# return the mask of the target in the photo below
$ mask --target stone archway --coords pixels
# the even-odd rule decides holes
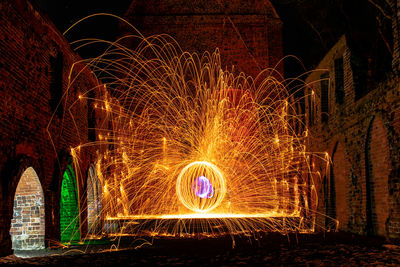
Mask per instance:
[[[13,211],[13,217],[11,224],[10,234],[12,238],[12,248],[15,250],[24,250],[43,249],[45,246],[45,221],[44,194],[38,177],[35,171],[32,167],[28,167],[22,174],[15,193]]]
[[[378,117],[372,119],[368,128],[365,149],[365,158],[366,204],[367,226],[367,233],[374,235],[386,235],[386,221],[389,216],[389,201],[388,197],[389,193],[388,182],[388,178],[391,170],[389,148],[389,144],[384,124]]]
[[[60,224],[61,242],[80,241],[80,228],[79,209],[79,205],[75,173],[73,169],[72,164],[69,164],[64,172],[63,177],[61,188],[60,211]]]
[[[96,170],[94,165],[92,164],[89,169],[87,183],[87,205],[88,205],[87,209],[88,233],[91,234],[98,234],[101,230],[101,210],[102,206],[101,203],[102,187],[97,175]]]

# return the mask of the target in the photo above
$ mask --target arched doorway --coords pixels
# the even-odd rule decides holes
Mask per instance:
[[[329,170],[328,174],[324,176],[323,181],[324,200],[325,204],[325,216],[326,214],[325,222],[325,226],[327,230],[332,230],[337,228],[336,197],[336,190],[334,168],[333,162],[331,161],[329,163]],[[331,156],[331,160],[332,160],[335,154],[337,147],[337,143],[334,148]]]
[[[64,172],[63,177],[61,188],[60,213],[60,224],[61,242],[80,241],[80,229],[79,210],[79,206],[77,190],[75,173],[73,169],[72,164],[69,164]]]
[[[339,229],[343,230],[347,230],[347,226],[349,214],[349,204],[348,200],[349,182],[349,173],[350,165],[347,160],[345,151],[341,144],[337,142],[334,152],[332,156],[332,176],[335,181],[335,212],[336,218],[339,222]]]
[[[94,165],[90,166],[88,174],[87,187],[87,201],[88,209],[87,207],[88,217],[88,234],[98,234],[101,230],[101,210],[102,206],[101,203],[101,199],[102,187],[97,175],[96,170]]]
[[[389,216],[389,201],[388,197],[389,193],[388,184],[388,178],[391,170],[389,150],[389,142],[387,138],[385,127],[382,121],[377,117],[372,119],[368,128],[365,147],[365,159],[366,205],[367,233],[373,235],[386,235],[386,221]]]
[[[330,172],[329,170],[330,175],[328,175],[324,176],[323,181],[324,200],[325,204],[325,226],[327,230],[337,229],[336,228],[336,210],[335,181],[333,175],[333,167],[331,163],[330,165]]]
[[[44,197],[42,188],[38,177],[35,171],[32,167],[28,167],[22,174],[15,193],[13,211],[13,217],[11,224],[10,234],[12,238],[12,248],[15,250],[26,250],[41,249],[45,247],[44,237],[45,239],[45,220]]]

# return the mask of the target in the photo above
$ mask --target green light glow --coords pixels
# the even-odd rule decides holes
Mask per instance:
[[[61,190],[60,211],[60,222],[61,242],[80,241],[79,218],[79,208],[77,195],[76,178],[74,171],[71,164],[69,164],[63,175]]]

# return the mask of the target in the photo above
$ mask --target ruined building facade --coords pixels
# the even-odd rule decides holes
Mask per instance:
[[[0,255],[8,255],[15,249],[38,249],[59,242],[79,241],[81,237],[91,232],[92,226],[100,216],[98,202],[101,192],[94,165],[97,151],[79,146],[99,139],[98,127],[104,129],[108,119],[95,108],[92,99],[97,95],[82,95],[81,90],[87,92],[87,88],[103,88],[97,79],[69,46],[68,42],[56,29],[53,23],[27,0],[5,0],[0,2],[0,244]],[[399,51],[398,38],[398,15],[393,22],[393,41],[392,73],[376,83],[379,70],[378,58],[361,56],[351,38],[344,35],[325,57],[306,81],[305,96],[305,122],[309,130],[308,151],[324,153],[311,158],[319,199],[318,211],[329,216],[318,217],[318,224],[329,230],[334,219],[339,220],[339,230],[362,234],[378,235],[398,238],[400,233],[400,90],[398,74]],[[282,22],[269,1],[217,1],[210,5],[208,1],[133,1],[125,17],[145,35],[167,33],[178,41],[183,50],[200,53],[219,47],[223,68],[235,65],[235,70],[254,76],[263,68],[273,68],[282,73],[282,64],[278,63],[283,57],[281,35]],[[80,169],[76,171],[71,160],[71,152],[79,154]],[[122,34],[131,33],[129,28],[122,28]],[[330,163],[326,169],[325,152]],[[72,83],[71,77],[78,77]]]
[[[72,65],[81,59],[71,50],[68,43],[46,16],[38,12],[30,2],[23,0],[1,1],[0,8],[0,133],[0,255],[9,255],[13,249],[37,249],[53,245],[53,241],[61,241],[63,233],[68,236],[67,225],[75,224],[74,233],[84,234],[87,227],[79,222],[86,222],[86,199],[87,179],[75,180],[76,174],[71,161],[71,148],[95,139],[95,123],[100,122],[87,98],[79,98],[81,88],[92,88],[99,85],[93,74],[82,64],[75,64],[75,71],[83,71],[77,80],[71,83],[70,78],[70,70]],[[79,174],[88,178],[90,167],[94,160],[94,151],[78,152],[83,166]],[[79,135],[75,127],[79,127],[87,135]],[[78,216],[77,225],[74,221],[73,216]]]
[[[82,95],[89,88],[98,88],[100,93],[102,86],[93,74],[70,47],[68,43],[52,22],[28,0],[7,0],[0,3],[0,120],[0,255],[12,254],[12,249],[38,249],[67,242],[75,242],[90,233],[101,214],[99,202],[101,189],[94,165],[97,151],[79,145],[99,140],[102,133],[97,130],[107,128],[102,124],[107,123],[106,115],[97,110],[92,100],[100,95]],[[269,1],[254,1],[244,4],[240,1],[226,2],[224,6],[210,5],[208,1],[196,1],[198,5],[190,5],[183,1],[165,1],[161,4],[134,1],[126,15],[141,13],[146,16],[136,16],[131,20],[146,35],[152,34],[169,33],[181,43],[183,50],[200,53],[220,47],[224,67],[235,65],[235,69],[254,75],[261,69],[268,67],[282,71],[279,61],[282,57],[281,30],[282,23]],[[76,153],[80,161],[78,170],[74,168],[71,153]],[[150,6],[158,9],[149,10]],[[195,6],[192,11],[188,6]]]
[[[384,62],[387,47],[376,45],[367,53],[361,53],[360,48],[350,36],[344,35],[326,55],[315,70],[306,80],[305,99],[305,121],[309,131],[308,151],[325,152],[330,165],[316,157],[312,158],[319,198],[319,211],[330,217],[319,218],[318,224],[329,229],[332,225],[332,219],[339,220],[339,230],[366,235],[375,235],[396,238],[400,236],[400,151],[399,147],[400,129],[400,89],[398,73],[398,53],[395,38],[393,56]],[[392,70],[385,73],[378,73],[388,66],[392,63]],[[393,27],[393,35],[396,39],[397,28]]]

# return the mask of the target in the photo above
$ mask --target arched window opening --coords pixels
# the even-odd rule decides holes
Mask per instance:
[[[45,218],[44,197],[42,188],[38,177],[35,171],[32,167],[28,167],[23,173],[18,184],[14,198],[13,217],[11,224],[10,234],[12,238],[12,248],[15,250],[28,250],[43,249],[45,246],[44,237],[45,239]]]
[[[332,176],[334,180],[335,188],[335,212],[336,218],[339,222],[339,226],[341,230],[347,230],[349,205],[348,200],[349,177],[349,173],[350,165],[346,158],[346,153],[344,147],[339,143],[338,143],[333,154],[332,159]]]
[[[333,166],[331,163],[329,172],[331,174],[324,179],[326,179],[324,184],[325,198],[326,216],[327,214],[326,221],[326,226],[327,230],[334,229],[336,228],[336,204],[335,179],[333,170]]]
[[[88,217],[88,234],[96,234],[100,233],[101,229],[101,210],[102,206],[101,203],[101,199],[102,187],[99,179],[98,179],[94,165],[92,165],[89,169],[87,184],[87,201],[88,209],[87,207]]]
[[[73,169],[72,164],[69,164],[63,175],[63,178],[61,188],[60,213],[60,222],[61,242],[80,241],[80,229],[79,210],[79,206],[77,190],[75,173]]]
[[[371,140],[372,122],[371,122],[368,129],[365,147],[365,164],[366,174],[365,172],[366,178],[366,226],[367,234],[371,235],[375,234],[376,230],[373,223],[373,211],[374,195],[372,181],[372,167],[370,150]]]
[[[320,98],[321,104],[321,121],[323,122],[327,122],[329,117],[329,84],[330,82],[329,77],[330,79],[329,72],[327,72],[325,73],[321,74],[320,79],[321,79],[320,84],[321,82],[321,100]]]
[[[345,91],[344,90],[344,74],[343,57],[341,57],[336,59],[335,59],[334,63],[335,73],[335,93],[336,103],[341,104],[345,103],[344,102]]]

